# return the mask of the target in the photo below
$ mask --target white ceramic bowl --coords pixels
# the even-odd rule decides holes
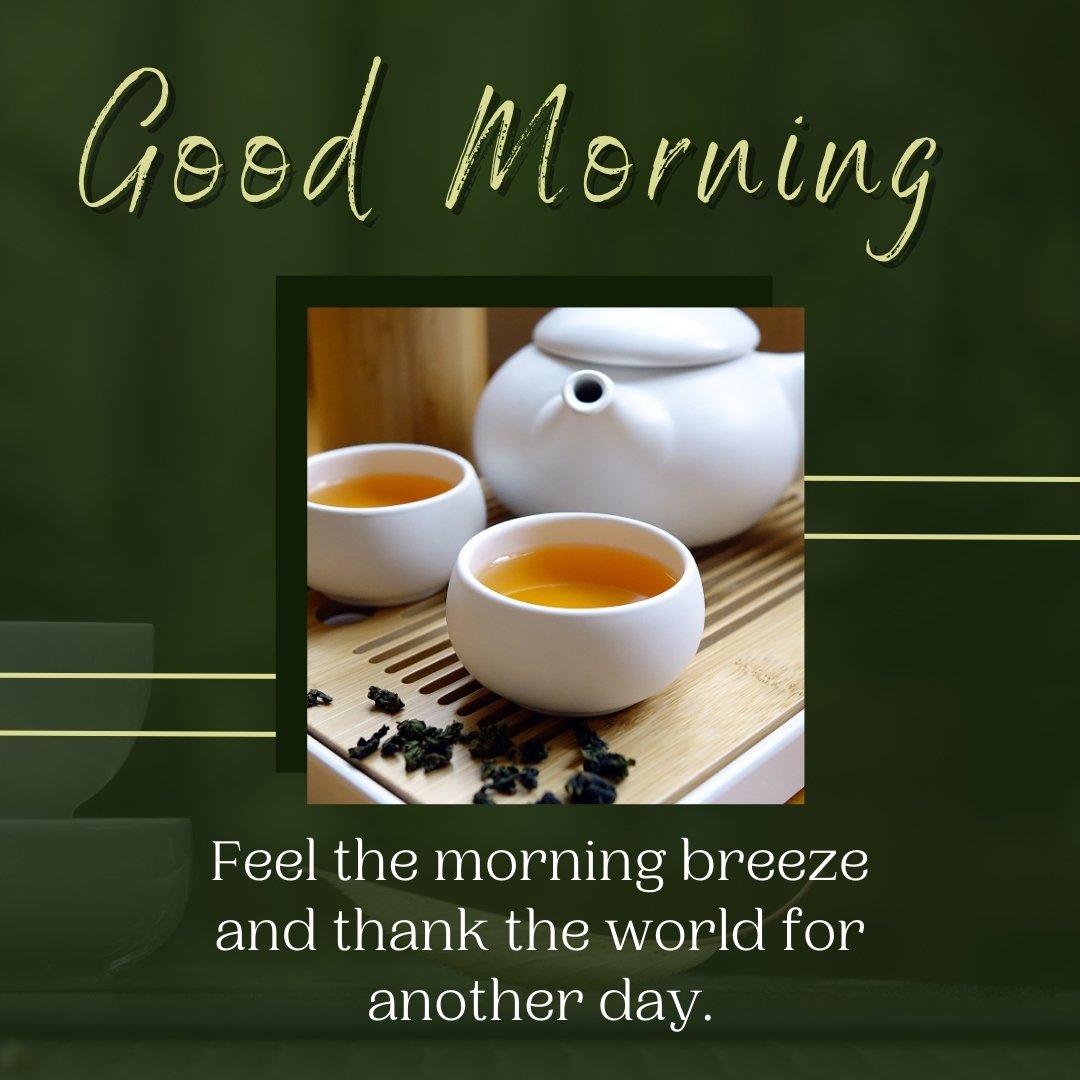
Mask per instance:
[[[120,768],[133,746],[133,736],[6,737],[0,743],[0,818],[68,817],[82,803],[103,788]],[[153,626],[148,624],[23,622],[0,622],[0,671],[34,673],[148,673],[154,671]],[[24,730],[137,730],[142,727],[152,685],[147,679],[0,679],[0,728]]]
[[[589,716],[614,712],[652,696],[674,682],[696,653],[704,626],[704,596],[700,576],[692,555],[680,541],[658,528],[632,519],[584,513],[556,513],[521,518],[494,525],[467,542],[457,558],[449,587],[446,618],[451,641],[462,663],[481,684],[520,705],[542,713]],[[530,604],[496,593],[476,577],[498,557],[524,552],[543,545],[568,543],[600,545],[629,550],[660,562],[676,579],[674,586],[656,596],[620,606],[592,608],[557,608]]]
[[[435,593],[446,586],[456,557],[463,544],[486,524],[486,503],[477,475],[467,460],[449,451],[421,445],[384,443],[345,447],[309,457],[306,475],[309,493],[316,487],[368,473],[414,473],[453,482],[454,488],[427,499],[385,507],[343,508],[307,501],[307,584],[334,600],[376,606],[403,604]]]
[[[0,821],[0,892],[4,917],[0,922],[0,987],[7,989],[71,989],[73,982],[116,971],[153,951],[169,937],[180,920],[187,903],[191,860],[191,828],[184,819],[78,819]]]

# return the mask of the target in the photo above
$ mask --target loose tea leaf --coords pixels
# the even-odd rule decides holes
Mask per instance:
[[[512,764],[498,764],[493,761],[484,761],[481,770],[481,778],[486,781],[489,788],[502,794],[515,794],[518,783],[526,790],[534,790],[538,785],[538,770],[533,767],[520,768]]]
[[[607,751],[583,751],[584,763],[583,767],[586,772],[596,774],[617,781],[625,779],[631,766],[636,764],[635,759],[628,759],[624,755]]]
[[[609,750],[607,742],[582,721],[574,726],[574,732],[584,760],[583,768],[587,772],[608,778],[617,782],[626,778],[630,767],[635,765],[636,761]]]
[[[383,754],[391,754],[403,749],[408,742],[423,738],[428,729],[426,723],[415,718],[396,722],[397,731],[387,742],[383,748]]]
[[[369,688],[368,696],[374,704],[375,708],[392,715],[404,709],[404,702],[396,693],[373,686]]]
[[[474,758],[488,759],[503,758],[516,759],[518,751],[505,724],[496,724],[489,727],[470,732],[462,736],[460,741],[469,747],[470,753]]]
[[[359,760],[367,757],[375,752],[379,747],[381,739],[390,731],[387,725],[382,725],[371,737],[366,739],[362,737],[358,740],[357,745],[348,751],[350,758]]]
[[[548,752],[547,748],[540,739],[535,738],[525,741],[520,747],[520,759],[524,765],[535,765],[545,760],[548,756]]]
[[[512,794],[516,791],[519,769],[514,765],[499,765],[492,761],[484,761],[481,770],[481,778],[486,781],[491,789],[503,794]]]
[[[579,722],[574,725],[573,731],[579,747],[583,752],[587,751],[592,752],[604,751],[608,749],[608,745],[586,722]]]
[[[567,791],[572,801],[576,803],[589,804],[610,804],[616,802],[616,790],[613,784],[597,774],[585,772],[581,772],[571,777],[566,786]]]
[[[545,792],[544,794],[540,799],[536,800],[536,805],[542,805],[555,804],[562,805],[562,801],[555,795],[551,792]]]
[[[427,773],[451,764],[454,743],[458,742],[463,725],[459,722],[451,723],[444,728],[430,727],[423,721],[415,718],[397,722],[397,732],[382,745],[382,756],[392,756],[398,753],[403,754],[406,771],[410,772],[422,768]]]
[[[307,708],[319,705],[332,704],[333,698],[320,690],[316,689],[309,689],[307,693]]]
[[[473,795],[472,803],[480,805],[494,805],[496,801],[491,797],[489,787],[485,784]]]

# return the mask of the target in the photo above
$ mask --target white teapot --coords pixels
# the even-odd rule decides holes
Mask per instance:
[[[803,416],[803,353],[768,354],[755,351],[761,335],[752,320],[736,308],[560,308],[540,319],[531,343],[499,367],[480,399],[474,422],[474,449],[478,467],[501,502],[516,515],[581,510],[637,518],[661,527],[694,547],[741,533],[760,519],[802,472]]]

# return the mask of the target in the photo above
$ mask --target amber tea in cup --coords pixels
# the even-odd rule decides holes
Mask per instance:
[[[540,606],[567,608],[591,608],[619,606],[650,598],[666,591],[675,584],[676,578],[659,562],[633,551],[601,545],[567,543],[547,545],[498,558],[476,576],[487,588],[516,600]]]
[[[565,512],[521,517],[497,523],[468,540],[457,557],[449,585],[446,604],[446,627],[455,655],[478,683],[519,706],[550,715],[586,716],[613,713],[656,694],[672,683],[692,660],[700,642],[704,621],[704,592],[692,553],[672,535],[644,522],[607,515]]]
[[[421,474],[390,472],[380,472],[360,475],[337,481],[322,484],[314,488],[307,496],[309,501],[330,506],[353,508],[369,508],[391,506],[420,501],[442,494],[455,486],[454,481]]]
[[[457,555],[464,543],[484,528],[487,515],[484,494],[474,469],[466,459],[441,448],[420,445],[383,443],[337,448],[307,458],[307,586],[335,601],[366,606],[392,606],[412,602],[445,589]]]

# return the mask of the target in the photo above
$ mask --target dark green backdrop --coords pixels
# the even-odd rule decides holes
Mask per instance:
[[[769,277],[774,302],[808,309],[807,473],[1080,475],[1074,115],[1074,40],[1069,4],[1024,4],[1003,15],[982,4],[555,3],[530,8],[509,4],[6,4],[0,17],[3,333],[0,404],[2,617],[154,622],[158,671],[278,671],[276,604],[292,586],[275,572],[299,551],[275,545],[277,482],[296,446],[277,440],[275,414],[303,403],[277,400],[275,298],[279,276],[393,277],[398,301],[438,302],[436,276],[547,277],[542,294],[512,302],[549,304],[574,297],[565,275],[654,278],[656,303],[681,303],[675,276]],[[809,543],[807,552],[808,804],[800,808],[566,810],[557,825],[532,813],[355,809],[307,809],[302,773],[277,773],[272,741],[141,740],[116,780],[81,811],[82,816],[187,816],[195,826],[195,879],[187,918],[171,942],[119,985],[171,987],[180,997],[142,998],[137,1020],[121,996],[109,1028],[116,1038],[168,1028],[259,1031],[262,1015],[293,1031],[410,1041],[413,1030],[350,1030],[328,1021],[341,999],[324,991],[356,973],[342,958],[215,957],[211,941],[218,918],[337,904],[326,888],[239,889],[209,885],[208,841],[230,836],[265,845],[365,834],[387,847],[458,842],[536,844],[588,835],[603,843],[866,847],[873,867],[866,884],[819,889],[814,912],[867,919],[867,940],[849,955],[728,957],[701,970],[727,993],[729,1024],[698,1029],[703,1055],[730,1053],[716,1038],[772,1031],[792,1037],[1076,1034],[1080,800],[1075,669],[1080,553],[1077,543]],[[810,491],[810,531],[1080,532],[1079,487],[816,487]],[[862,251],[893,242],[909,212],[893,195],[870,200],[850,183],[833,208],[782,203],[770,177],[797,115],[811,166],[826,140],[868,139],[883,179],[910,140],[929,134],[941,145],[927,226],[903,265],[883,269]],[[441,204],[485,82],[531,111],[560,80],[574,94],[553,174],[568,196],[556,209],[537,201],[534,152],[503,198],[478,181],[459,215]],[[142,95],[117,120],[97,161],[101,185],[116,183],[152,137],[164,155],[141,214],[91,212],[77,197],[78,157],[95,116],[123,76],[145,64],[165,71],[175,106],[151,137],[136,127]],[[270,684],[157,683],[146,727],[267,729],[276,725]],[[360,199],[375,210],[369,225],[353,220],[340,187],[318,208],[302,198],[302,170],[323,140],[350,129],[373,54],[386,66],[364,146]],[[732,188],[709,210],[692,196],[705,144],[749,138],[770,193],[755,200]],[[586,146],[599,133],[620,137],[643,171],[618,205],[593,207],[579,194]],[[259,133],[282,141],[299,174],[276,205],[253,209],[238,196],[244,142]],[[191,133],[211,138],[227,161],[224,189],[209,205],[189,209],[171,196],[176,143]],[[5,992],[6,1031],[34,1040],[79,1010]],[[699,151],[676,171],[659,206],[644,197],[657,139],[687,135]],[[299,996],[239,1021],[228,1011],[256,986]],[[498,910],[523,891],[459,889],[469,902]],[[543,897],[553,914],[574,913],[585,900],[554,889]],[[728,899],[716,891],[669,900],[705,910]],[[768,1071],[767,1059],[735,1056],[704,1061]],[[201,1012],[182,1003],[211,988],[225,995]],[[893,984],[877,1013],[865,1010],[881,980]],[[302,730],[300,707],[278,725]]]

